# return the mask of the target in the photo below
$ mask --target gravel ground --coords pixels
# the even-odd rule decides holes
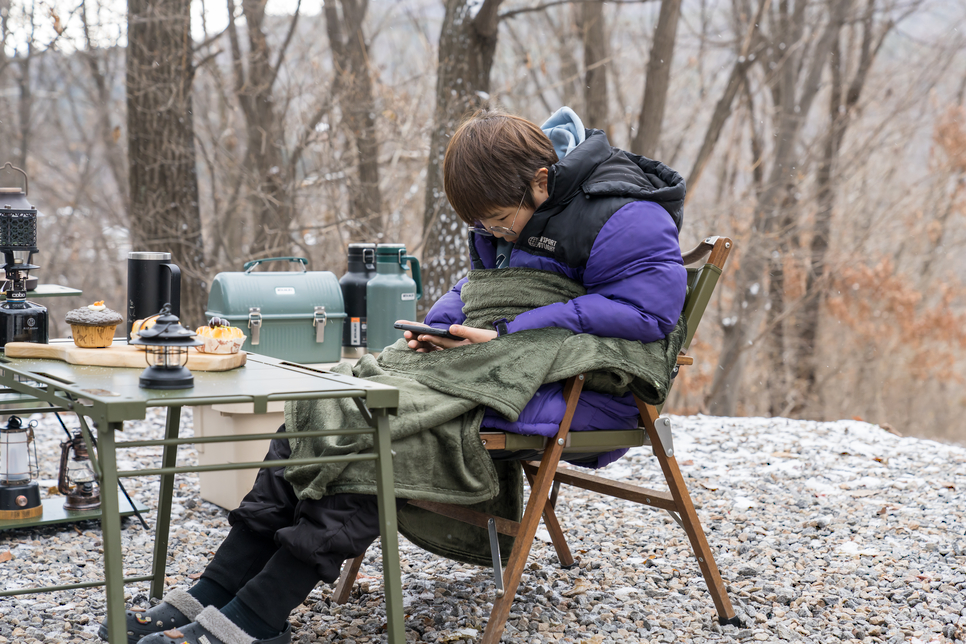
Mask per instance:
[[[779,419],[694,417],[672,417],[677,457],[744,627],[717,626],[711,601],[683,531],[664,513],[570,488],[563,488],[558,511],[580,565],[566,571],[559,567],[547,534],[541,528],[504,635],[505,642],[557,642],[600,644],[611,642],[966,642],[966,448],[893,435],[873,425],[855,421],[821,423]],[[480,637],[493,598],[491,572],[431,556],[401,540],[407,635],[411,641],[441,642],[474,641]],[[0,533],[0,587],[11,588],[95,579],[99,576],[100,525],[91,523]],[[105,608],[101,589],[0,599],[0,644],[97,642],[96,626]],[[371,548],[351,602],[341,607],[329,602],[330,587],[320,584],[293,616],[295,642],[385,642],[380,552]],[[199,499],[197,477],[185,476],[176,481],[173,528],[167,569],[169,586],[188,586],[227,533],[226,511]],[[144,574],[150,567],[151,537],[132,518],[124,523],[125,574]],[[644,450],[636,450],[604,472],[655,487],[662,483],[656,461]],[[53,484],[62,431],[53,417],[40,419],[38,450],[43,456],[41,489]],[[163,417],[156,415],[127,426],[125,439],[161,434]],[[152,508],[156,498],[156,481],[127,479],[130,494]],[[156,463],[160,451],[127,451],[120,456],[124,469]],[[128,585],[128,601],[148,606],[147,584]],[[181,462],[194,461],[194,450],[183,447]],[[190,431],[190,411],[182,421]]]

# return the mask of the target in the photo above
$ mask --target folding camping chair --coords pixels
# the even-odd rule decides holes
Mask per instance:
[[[412,505],[489,530],[497,594],[482,640],[483,644],[494,644],[500,641],[541,517],[544,521],[562,567],[571,567],[574,561],[554,509],[558,487],[562,483],[668,511],[686,532],[711,595],[720,624],[740,625],[674,456],[670,419],[660,417],[660,409],[636,399],[642,424],[638,429],[614,431],[602,430],[568,433],[584,381],[584,374],[569,379],[564,388],[567,410],[556,435],[552,439],[503,432],[481,431],[481,439],[488,450],[525,451],[539,450],[543,452],[539,462],[527,462],[522,465],[532,490],[521,522],[490,516],[463,506],[421,501],[409,501]],[[576,471],[572,468],[557,469],[561,456],[568,453],[586,454],[647,445],[651,446],[666,479],[668,491],[653,490]],[[688,290],[684,310],[689,329],[675,368],[692,364],[694,360],[686,353],[733,245],[727,237],[709,237],[683,256],[688,272]],[[362,561],[361,555],[345,564],[332,598],[338,603],[346,603]],[[515,537],[506,570],[502,571],[497,532]]]

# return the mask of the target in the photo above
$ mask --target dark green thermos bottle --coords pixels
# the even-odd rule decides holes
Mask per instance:
[[[369,352],[377,353],[387,346],[404,337],[403,331],[393,328],[394,323],[400,319],[416,321],[416,301],[422,297],[422,287],[419,263],[416,257],[406,255],[405,244],[378,244],[376,248],[376,276],[367,283],[367,347]],[[412,279],[406,272],[411,267]]]

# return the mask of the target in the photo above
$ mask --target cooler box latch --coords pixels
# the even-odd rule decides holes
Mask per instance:
[[[326,323],[326,317],[325,306],[316,306],[314,309],[313,325],[316,329],[316,342],[321,344],[324,340],[324,330]]]
[[[260,328],[262,324],[262,317],[260,311],[260,307],[251,307],[249,310],[248,326],[251,331],[251,345],[255,346],[259,344]]]

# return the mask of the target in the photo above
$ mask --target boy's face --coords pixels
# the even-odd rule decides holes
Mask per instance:
[[[523,204],[526,194],[517,207],[510,206],[495,209],[489,216],[480,220],[479,224],[497,237],[515,241],[536,210],[548,198],[547,185],[548,169],[542,168],[536,172],[530,184],[529,189],[533,197],[535,208],[528,207]]]

